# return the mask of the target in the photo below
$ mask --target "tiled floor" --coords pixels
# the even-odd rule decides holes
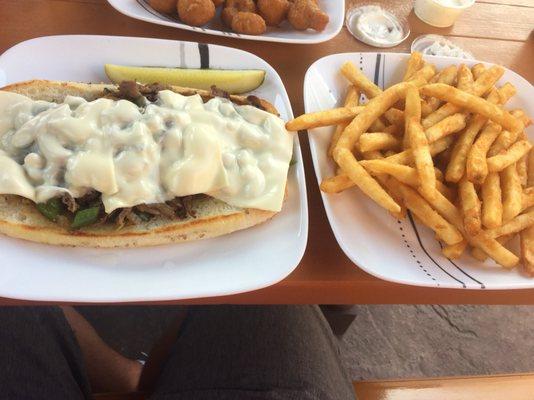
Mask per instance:
[[[367,379],[399,378],[521,372],[534,371],[534,359],[531,348],[532,327],[534,327],[534,307],[476,306],[357,306],[352,309],[357,317],[339,340],[342,359],[354,380]],[[149,353],[152,344],[175,314],[177,307],[129,307],[82,307],[78,308],[101,334],[106,342],[128,357],[143,359],[142,352]]]

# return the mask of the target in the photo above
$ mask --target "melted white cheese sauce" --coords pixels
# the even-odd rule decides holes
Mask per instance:
[[[205,193],[234,206],[279,211],[283,202],[289,164],[292,156],[293,138],[286,130],[283,121],[276,116],[251,106],[240,106],[222,98],[214,98],[204,103],[199,95],[186,96],[166,90],[159,92],[157,101],[142,108],[126,100],[100,99],[90,102],[78,97],[67,96],[62,104],[33,100],[18,94],[0,91],[0,193],[20,195],[39,203],[66,192],[76,198],[82,196],[91,188],[102,193],[102,198],[107,214],[118,208],[168,201],[177,196]]]

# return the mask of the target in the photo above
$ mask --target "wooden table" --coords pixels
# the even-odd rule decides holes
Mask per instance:
[[[333,304],[383,303],[433,303],[534,304],[534,290],[498,291],[482,291],[422,288],[390,283],[371,276],[354,266],[339,248],[327,221],[316,183],[306,135],[300,135],[307,176],[310,228],[307,251],[299,266],[288,278],[270,288],[235,296],[187,301],[187,303],[310,303]],[[309,65],[319,58],[333,53],[376,50],[353,39],[345,28],[337,37],[325,43],[313,45],[294,45],[238,40],[195,33],[146,23],[123,16],[102,0],[0,0],[0,53],[22,41],[40,36],[64,34],[94,34],[151,37],[214,43],[238,48],[257,54],[275,67],[281,76],[289,94],[296,115],[303,113],[302,88],[304,74]],[[449,36],[480,59],[504,65],[516,71],[530,81],[534,82],[534,43],[532,31],[534,27],[534,0],[491,0],[479,1],[461,16],[454,27],[441,29],[424,24],[411,11],[412,2],[401,0],[381,1],[397,13],[407,15],[411,28],[411,36],[400,45],[386,51],[407,52],[414,38],[424,33],[435,33]],[[23,302],[3,299],[2,304],[19,304]],[[359,1],[347,0],[348,8]]]

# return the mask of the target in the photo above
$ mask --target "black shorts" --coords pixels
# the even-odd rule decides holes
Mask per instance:
[[[203,306],[191,308],[149,399],[162,400],[226,400],[273,400],[277,399],[300,400],[310,399],[347,400],[355,398],[352,386],[340,362],[337,343],[317,306]],[[78,344],[61,310],[55,307],[0,307],[0,399],[91,399],[91,391]]]

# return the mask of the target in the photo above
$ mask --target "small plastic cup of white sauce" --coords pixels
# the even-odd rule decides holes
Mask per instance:
[[[350,33],[359,40],[371,46],[384,48],[396,46],[407,38],[410,34],[410,30],[406,19],[399,19],[396,15],[376,4],[368,4],[348,10],[346,18],[346,25]]]
[[[475,0],[415,0],[414,9],[415,14],[424,22],[435,27],[448,27],[453,25],[463,11],[474,4]]]

